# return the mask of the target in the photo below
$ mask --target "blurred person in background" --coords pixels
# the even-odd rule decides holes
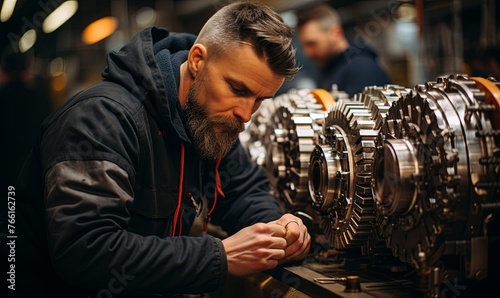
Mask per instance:
[[[51,102],[48,95],[34,84],[31,79],[32,74],[30,67],[33,58],[30,53],[23,53],[17,52],[8,46],[3,52],[1,57],[0,72],[0,99],[2,103],[2,119],[3,123],[2,132],[3,147],[4,151],[3,156],[2,182],[5,190],[8,185],[15,186],[16,181],[24,162],[30,151],[42,121],[48,116],[51,111]]]
[[[302,260],[309,252],[311,237],[301,219],[291,214],[284,214],[269,190],[269,182],[262,168],[251,161],[238,140],[239,134],[263,101],[273,96],[285,80],[297,73],[291,29],[273,9],[262,4],[237,2],[223,7],[206,22],[198,35],[175,33],[156,27],[149,27],[137,33],[120,51],[109,53],[102,80],[72,97],[45,121],[20,177],[17,191],[18,225],[17,264],[17,292],[27,297],[131,297],[171,297],[175,295],[212,292],[224,284],[228,275],[243,276],[267,270],[288,262]],[[208,223],[221,227],[228,234],[223,239],[208,233]],[[204,222],[205,234],[191,235],[191,228],[198,217]]]
[[[318,80],[318,88],[322,88],[327,90],[331,90],[333,83],[337,85],[338,89],[347,92],[350,97],[357,93],[362,91],[365,86],[382,86],[391,82],[387,73],[380,64],[377,59],[377,55],[366,43],[361,46],[355,46],[349,43],[345,35],[339,13],[329,5],[324,3],[310,5],[297,11],[297,24],[298,36],[304,52],[320,69],[320,76]]]

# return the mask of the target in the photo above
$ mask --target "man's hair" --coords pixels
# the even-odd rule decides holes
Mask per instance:
[[[214,57],[229,55],[233,45],[243,42],[248,43],[253,46],[258,56],[265,59],[270,68],[278,75],[282,75],[289,79],[298,72],[299,68],[296,65],[295,48],[292,43],[293,31],[283,20],[280,15],[271,8],[263,4],[248,2],[238,2],[224,6],[219,10],[205,23],[198,36],[196,43],[200,43],[206,46]]]
[[[329,29],[331,26],[336,25],[341,26],[342,22],[339,13],[331,6],[325,3],[320,3],[318,4],[310,5],[296,11],[297,21],[297,27],[300,28],[307,23],[311,21],[317,21],[322,29],[325,30]]]

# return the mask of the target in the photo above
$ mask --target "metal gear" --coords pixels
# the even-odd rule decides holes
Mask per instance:
[[[485,228],[486,219],[491,212],[499,209],[500,179],[499,171],[498,112],[494,104],[487,101],[488,92],[498,94],[498,83],[486,80],[472,80],[463,75],[440,77],[435,81],[416,86],[410,94],[393,103],[384,120],[377,137],[372,178],[373,195],[375,199],[377,226],[386,243],[401,260],[412,264],[417,268],[424,268],[444,263],[444,259],[459,257],[460,262],[453,262],[452,267],[457,267],[468,278],[483,279],[488,273],[487,251],[488,241]]]
[[[346,99],[336,102],[329,111],[323,125],[323,130],[316,138],[316,145],[310,156],[309,165],[309,181],[308,186],[312,207],[320,213],[322,230],[332,246],[337,250],[352,249],[358,249],[368,241],[372,235],[374,217],[373,202],[371,191],[372,157],[375,147],[375,139],[378,133],[378,129],[391,103],[408,93],[410,89],[395,85],[388,85],[383,87],[367,87],[352,99]]]
[[[336,90],[328,91],[321,89],[292,89],[285,93],[280,95],[269,101],[253,116],[250,124],[246,130],[247,136],[245,140],[247,151],[251,158],[264,167],[270,180],[271,189],[277,199],[285,210],[290,212],[303,211],[308,204],[307,177],[309,157],[314,145],[313,137],[316,131],[321,129],[325,114],[325,109],[332,105],[338,98],[348,98],[347,93]]]

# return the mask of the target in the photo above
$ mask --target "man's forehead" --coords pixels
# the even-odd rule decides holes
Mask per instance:
[[[252,44],[248,44],[245,42],[234,47],[232,54],[226,56],[221,59],[219,66],[223,67],[225,72],[225,76],[232,79],[234,81],[243,82],[248,89],[253,92],[257,92],[258,88],[262,92],[264,91],[273,93],[281,86],[284,81],[284,77],[273,72],[267,62],[265,58],[258,56]]]
[[[273,97],[278,88],[282,85],[283,81],[276,80],[276,82],[274,85],[264,86],[258,83],[254,84],[252,80],[246,80],[241,77],[236,77],[227,76],[226,79],[230,84],[236,85],[236,87],[247,90],[253,95],[259,98],[268,98]],[[251,84],[247,84],[248,81]]]

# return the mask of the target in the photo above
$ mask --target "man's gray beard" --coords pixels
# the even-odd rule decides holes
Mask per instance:
[[[244,130],[244,123],[238,120],[222,116],[218,116],[208,117],[205,106],[201,105],[195,95],[196,87],[194,84],[188,93],[185,109],[185,113],[187,122],[187,128],[195,147],[200,155],[204,158],[214,160],[220,157],[227,155],[239,138],[239,133]],[[214,127],[216,125],[221,128],[220,132],[215,132]]]

